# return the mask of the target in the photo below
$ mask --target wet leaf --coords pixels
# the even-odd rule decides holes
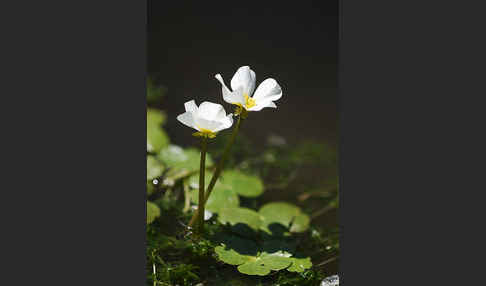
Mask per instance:
[[[231,186],[235,192],[242,196],[247,197],[256,197],[262,194],[264,190],[263,184],[260,178],[256,176],[252,175],[245,174],[239,171],[225,171],[221,176],[222,182]]]

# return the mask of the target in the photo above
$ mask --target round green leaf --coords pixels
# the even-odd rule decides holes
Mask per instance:
[[[246,225],[252,229],[256,231],[260,228],[261,224],[261,219],[259,214],[251,209],[238,207],[224,207],[219,210],[218,216],[218,220],[223,224],[229,223],[231,225],[236,225],[241,224]]]
[[[304,231],[308,228],[310,219],[307,215],[301,212],[300,208],[294,205],[284,202],[273,202],[260,207],[259,213],[262,219],[261,229],[266,232],[270,234],[280,232],[279,225],[289,229],[291,222],[292,226],[289,231],[298,232]]]
[[[287,270],[291,272],[303,272],[303,271],[312,267],[312,263],[310,257],[301,258],[291,257],[290,259],[292,263],[291,265]]]
[[[310,222],[310,217],[307,215],[303,213],[297,215],[292,222],[292,224],[290,230],[292,232],[302,232],[308,229]]]
[[[160,216],[160,211],[159,207],[155,204],[151,202],[147,201],[147,212],[146,223],[149,224],[153,222],[156,218]]]
[[[289,251],[293,251],[294,247],[281,240],[264,241],[262,248],[260,250],[252,240],[242,238],[235,236],[225,236],[220,245],[215,248],[217,254],[219,259],[224,262],[233,265],[239,265],[237,268],[239,272],[249,275],[256,275],[263,276],[268,274],[273,270],[278,271],[286,268],[290,266],[294,263],[292,270],[294,272],[301,272],[301,270],[309,268],[312,264],[309,258],[293,258]]]
[[[221,176],[221,181],[231,186],[235,192],[242,196],[247,197],[256,197],[262,194],[264,189],[263,184],[259,177],[242,173],[238,171],[225,171]]]
[[[219,246],[215,247],[215,251],[217,254],[219,259],[224,262],[228,264],[235,265],[239,265],[244,263],[250,261],[255,258],[258,252],[258,248],[255,242],[251,240],[246,239],[235,236],[225,236],[225,237]]]
[[[218,256],[219,259],[224,262],[231,265],[239,265],[249,261],[252,259],[252,256],[244,255],[239,254],[239,253],[232,249],[226,249],[225,246],[217,246],[216,248],[215,246],[215,251]]]
[[[269,274],[272,269],[277,271],[283,269],[287,267],[292,263],[289,257],[279,255],[275,254],[263,254],[256,258],[255,258],[250,261],[238,266],[238,271],[245,274],[250,275],[256,275],[263,276]]]
[[[152,180],[162,175],[162,174],[164,170],[163,166],[155,157],[151,155],[147,155],[147,181]]]

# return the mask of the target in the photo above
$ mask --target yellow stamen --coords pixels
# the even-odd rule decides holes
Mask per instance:
[[[248,109],[256,105],[255,100],[252,98],[248,96],[249,95],[245,93],[244,95],[245,101],[245,105],[246,109]]]

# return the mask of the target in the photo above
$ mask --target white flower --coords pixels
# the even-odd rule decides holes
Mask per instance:
[[[196,136],[205,136],[210,138],[214,138],[217,132],[232,126],[233,122],[232,114],[227,115],[222,105],[209,102],[204,102],[198,107],[193,99],[184,104],[186,112],[177,116],[177,120],[187,126],[188,126],[193,128],[200,132],[195,133]]]
[[[280,99],[282,95],[282,91],[281,88],[274,78],[265,79],[255,90],[256,82],[256,76],[254,71],[248,66],[241,66],[236,72],[231,80],[231,87],[233,91],[230,91],[225,84],[221,75],[219,74],[215,75],[215,78],[221,83],[222,87],[223,98],[227,103],[238,105],[248,111],[259,111],[266,107],[276,108],[277,107],[273,101]]]

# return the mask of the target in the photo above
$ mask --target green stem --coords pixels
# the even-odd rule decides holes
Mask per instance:
[[[242,118],[242,116],[240,115],[234,128],[230,139],[227,145],[226,146],[221,159],[216,167],[215,171],[209,184],[204,198],[204,204],[206,203],[223,168],[225,162],[228,156],[237,134],[238,133]],[[194,224],[196,220],[199,215],[199,206],[198,208],[191,219],[188,225],[190,227]],[[204,215],[201,216],[204,217]]]
[[[205,181],[205,162],[207,146],[207,137],[202,137],[201,146],[200,172],[199,179],[199,199],[198,210],[202,215],[199,216],[198,231],[201,235],[203,233],[204,219],[204,206],[205,200],[204,202],[205,195],[204,197]]]

